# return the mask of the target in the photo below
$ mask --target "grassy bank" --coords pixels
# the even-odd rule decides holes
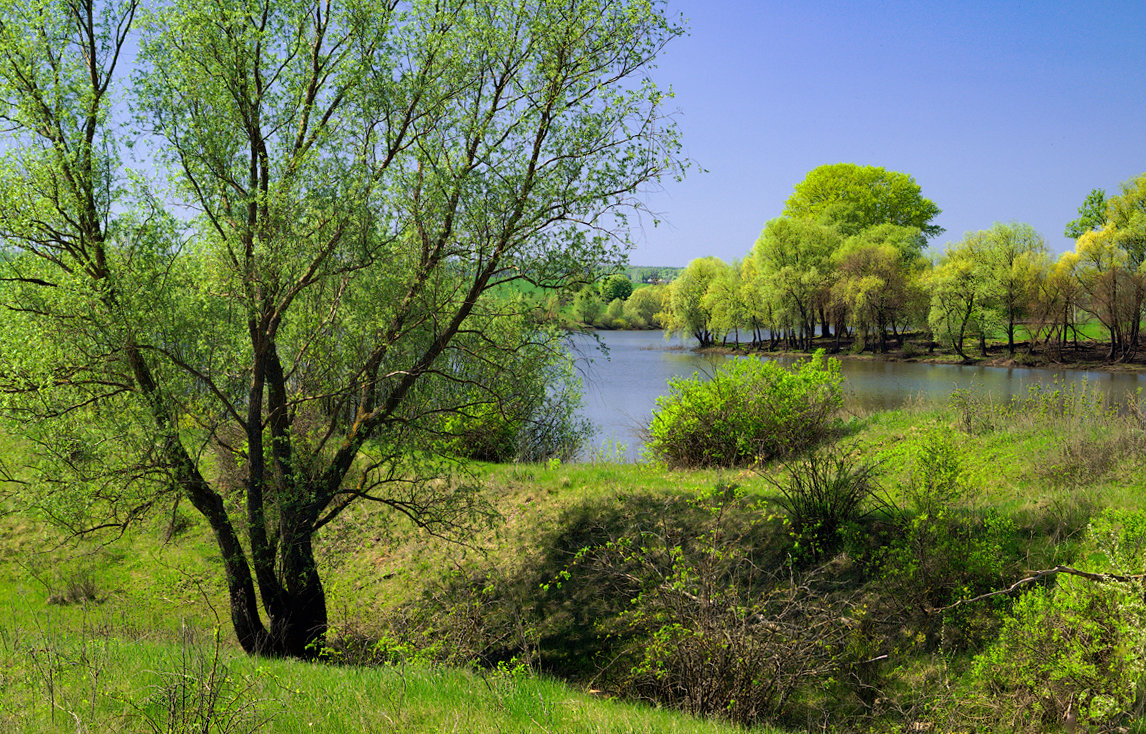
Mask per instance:
[[[1105,410],[1094,394],[1064,387],[1005,404],[956,395],[943,409],[910,409],[851,418],[832,448],[836,455],[873,465],[879,484],[860,514],[826,536],[795,526],[780,502],[789,468],[777,464],[736,471],[669,471],[655,467],[611,464],[479,465],[475,475],[501,518],[460,545],[427,535],[392,515],[360,506],[323,531],[320,550],[334,631],[329,666],[249,659],[231,641],[214,545],[204,525],[182,509],[156,517],[109,545],[98,538],[70,545],[30,517],[9,513],[0,524],[0,675],[4,680],[0,728],[22,731],[138,731],[180,731],[170,725],[209,710],[234,731],[712,731],[731,730],[618,697],[700,712],[706,703],[675,695],[665,681],[683,673],[676,658],[655,655],[657,635],[674,634],[675,649],[707,655],[694,631],[683,637],[674,626],[695,618],[741,636],[739,644],[762,644],[760,637],[730,628],[718,619],[696,616],[741,589],[732,581],[718,588],[703,584],[732,568],[754,598],[798,587],[802,593],[764,611],[819,632],[807,650],[809,667],[770,678],[787,693],[744,713],[735,664],[723,669],[725,689],[711,686],[712,700],[732,696],[709,714],[749,717],[793,730],[814,727],[894,729],[917,724],[951,729],[1006,713],[998,702],[1027,693],[1006,687],[988,691],[975,662],[999,646],[1019,592],[952,608],[964,600],[1008,586],[1029,570],[1099,562],[1087,526],[1109,508],[1146,512],[1146,440],[1136,416]],[[941,464],[954,472],[951,497],[920,496],[922,470]],[[1017,721],[1035,729],[1048,710],[1082,694],[1063,684]],[[774,649],[795,660],[799,640],[780,637]],[[1049,575],[1036,585],[1047,594],[1061,583]],[[682,691],[711,683],[699,678]]]

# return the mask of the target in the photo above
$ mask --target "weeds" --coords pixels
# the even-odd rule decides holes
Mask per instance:
[[[88,569],[70,572],[62,581],[62,587],[49,593],[47,603],[51,605],[67,605],[87,603],[100,601],[99,585],[94,576]]]
[[[813,452],[801,460],[784,463],[784,473],[780,479],[767,478],[780,492],[779,504],[787,511],[798,550],[807,550],[813,559],[822,560],[839,546],[841,530],[847,525],[862,519],[871,504],[879,498],[879,463],[861,456],[853,447],[830,446]]]
[[[222,661],[220,627],[213,628],[211,648],[205,651],[195,632],[184,622],[182,629],[180,653],[174,670],[159,673],[162,681],[154,686],[154,691],[144,705],[131,702],[135,712],[133,719],[153,734],[251,734],[267,727],[272,717],[262,710],[264,702],[254,697],[254,680],[235,677]]]

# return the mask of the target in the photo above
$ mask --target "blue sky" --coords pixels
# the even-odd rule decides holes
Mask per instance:
[[[663,221],[636,230],[632,264],[683,265],[696,256],[715,255],[728,260],[746,255],[767,220],[779,215],[791,190],[814,166],[842,161],[881,166],[911,174],[943,212],[937,223],[948,230],[932,242],[937,247],[997,222],[1023,221],[1036,227],[1056,253],[1074,247],[1061,233],[1089,191],[1097,186],[1115,194],[1120,183],[1146,170],[1146,2],[772,2],[745,0],[668,0],[669,12],[684,14],[691,33],[668,46],[653,77],[673,89],[687,155],[706,171],[691,173],[683,183],[668,182],[645,200]]]

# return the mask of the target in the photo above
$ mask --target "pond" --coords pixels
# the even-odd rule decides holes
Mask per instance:
[[[666,393],[669,378],[690,375],[695,372],[708,373],[728,356],[698,354],[691,349],[696,343],[675,338],[666,340],[662,331],[603,331],[590,335],[574,335],[571,342],[585,390],[582,413],[598,428],[591,452],[604,451],[626,461],[641,460],[641,428],[649,422],[656,398]],[[938,404],[945,402],[955,389],[963,389],[1004,399],[1026,393],[1032,384],[1051,384],[1058,381],[1086,381],[1120,400],[1146,384],[1146,375],[1069,369],[1064,370],[953,365],[842,359],[846,410],[866,411],[899,407],[910,401]],[[792,358],[770,358],[788,364]],[[598,342],[606,348],[607,355],[599,350]]]

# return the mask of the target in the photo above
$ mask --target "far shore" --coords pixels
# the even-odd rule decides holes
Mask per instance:
[[[1056,344],[1049,348],[1042,344],[1029,352],[1027,342],[1017,343],[1014,356],[1009,355],[1006,344],[989,343],[986,357],[979,355],[977,346],[965,350],[969,358],[965,359],[939,344],[930,347],[926,342],[922,344],[910,337],[905,338],[906,349],[892,340],[887,352],[866,350],[861,352],[852,351],[853,339],[842,339],[837,351],[835,337],[818,337],[813,340],[811,350],[793,350],[782,344],[772,351],[765,342],[764,347],[754,347],[748,342],[722,344],[702,349],[698,347],[694,348],[698,352],[713,354],[752,354],[795,357],[805,357],[815,350],[822,349],[831,356],[838,359],[954,365],[968,365],[1013,368],[1067,369],[1112,372],[1146,372],[1146,347],[1140,348],[1133,359],[1125,361],[1108,361],[1105,356],[1109,353],[1109,345],[1098,342],[1080,342],[1077,348],[1072,344],[1064,346],[1061,358]]]

